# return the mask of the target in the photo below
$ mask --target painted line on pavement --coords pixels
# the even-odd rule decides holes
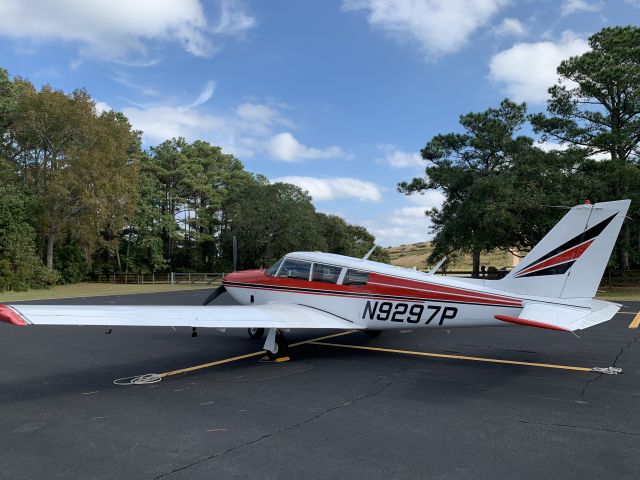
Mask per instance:
[[[361,346],[324,342],[318,340],[308,341],[309,344],[343,348],[401,354],[419,356],[481,362],[516,365],[536,367],[558,369],[585,372],[593,372],[592,368],[588,367],[550,364],[498,359],[466,356],[415,351],[404,350],[378,347]]]
[[[637,312],[635,316],[631,323],[629,324],[628,328],[633,329],[637,329],[640,325],[640,312]]]
[[[212,367],[229,363],[245,359],[263,355],[268,353],[264,350],[254,352],[207,363],[170,371],[158,375],[162,378]],[[325,336],[294,343],[289,345],[290,348],[318,341],[334,338],[355,332],[355,330],[351,330],[347,331]]]

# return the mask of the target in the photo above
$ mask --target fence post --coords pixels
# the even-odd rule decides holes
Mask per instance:
[[[152,273],[152,285],[155,284],[155,273]]]
[[[170,275],[170,284],[173,285],[174,285],[175,281],[174,274],[174,272],[171,272]]]

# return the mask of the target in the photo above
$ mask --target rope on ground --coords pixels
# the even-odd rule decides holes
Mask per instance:
[[[158,374],[153,373],[149,374],[138,375],[129,377],[120,378],[113,381],[113,384],[118,385],[143,385],[157,383],[162,380],[162,376]]]

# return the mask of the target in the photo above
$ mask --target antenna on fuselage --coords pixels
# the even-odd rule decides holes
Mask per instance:
[[[368,260],[369,256],[371,255],[376,248],[376,245],[374,245],[365,255],[362,259],[364,261]]]
[[[447,257],[445,256],[426,274],[431,275],[435,275],[435,274],[444,263],[447,259]]]

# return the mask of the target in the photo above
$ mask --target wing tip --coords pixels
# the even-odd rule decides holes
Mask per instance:
[[[514,317],[505,315],[495,315],[494,318],[498,320],[506,322],[520,325],[529,326],[548,329],[562,331],[571,332],[571,330],[555,325],[531,320],[523,319],[518,317]]]
[[[0,304],[0,322],[8,323],[19,326],[27,326],[28,323],[19,313],[9,306]]]

